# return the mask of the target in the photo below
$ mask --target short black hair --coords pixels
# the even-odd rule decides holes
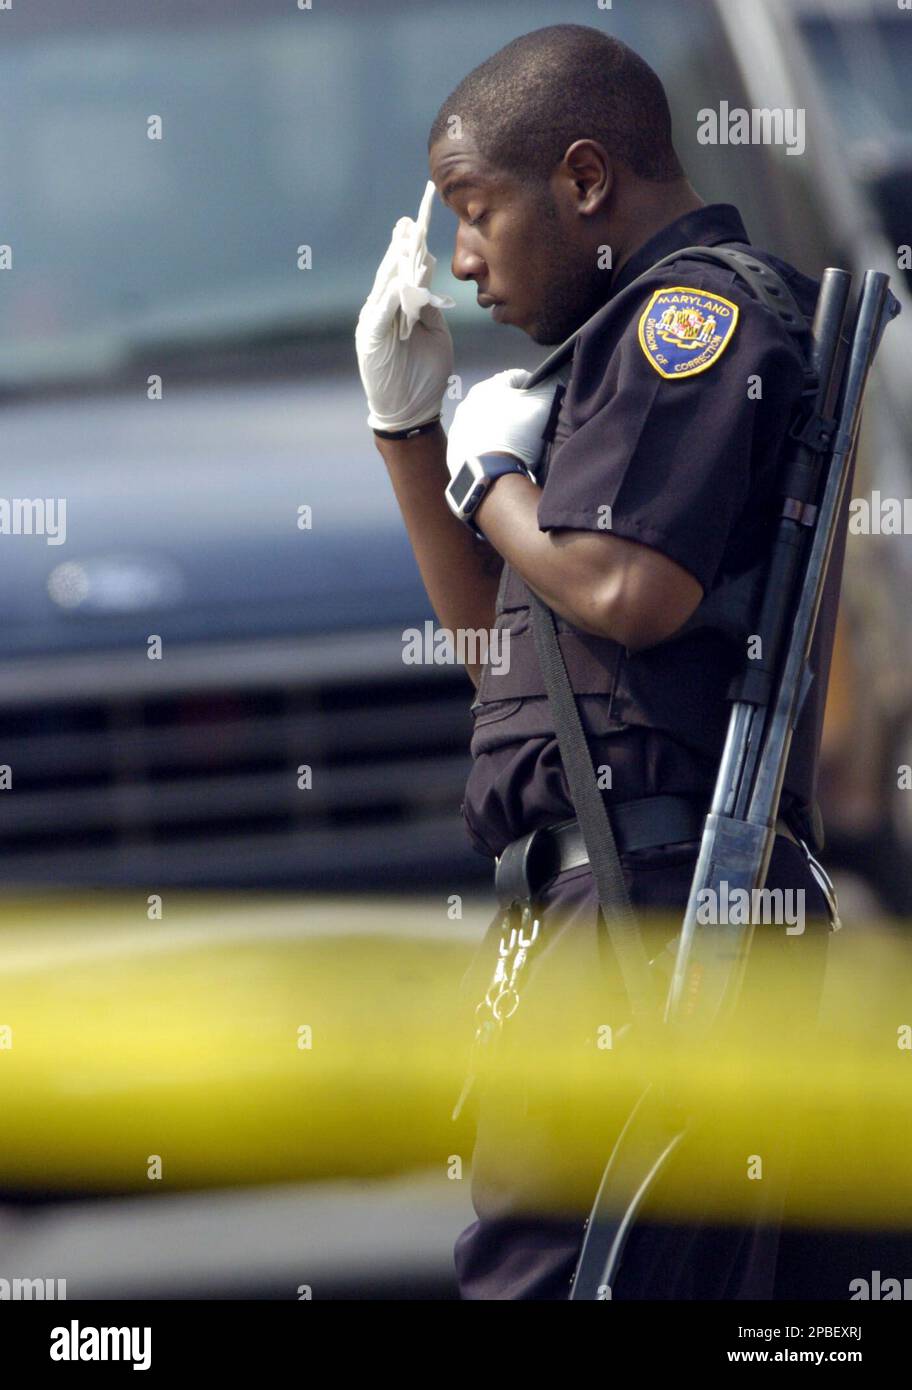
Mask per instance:
[[[450,117],[459,116],[483,158],[493,167],[530,181],[545,181],[573,142],[585,138],[595,139],[643,180],[665,182],[684,176],[672,142],[671,115],[662,81],[643,59],[621,41],[594,28],[573,23],[544,27],[516,38],[470,72],[443,103],[430,129],[429,147],[448,134]]]

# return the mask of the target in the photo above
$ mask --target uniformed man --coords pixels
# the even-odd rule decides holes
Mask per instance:
[[[359,364],[374,427],[427,590],[441,625],[452,630],[506,628],[510,635],[509,671],[469,667],[475,685],[473,761],[462,812],[475,848],[493,858],[529,831],[573,821],[574,813],[530,627],[529,589],[551,605],[595,765],[611,771],[606,796],[634,909],[685,907],[728,718],[726,687],[745,654],[724,630],[700,620],[706,595],[762,555],[776,517],[775,472],[802,384],[801,348],[731,271],[685,256],[652,272],[655,263],[686,246],[750,245],[736,207],[704,204],[685,176],[672,143],[669,107],[659,78],[637,54],[599,30],[558,24],[517,38],[469,74],[442,105],[429,134],[430,175],[441,199],[459,218],[451,270],[477,286],[479,305],[541,344],[558,344],[582,325],[548,453],[533,478],[555,393],[553,382],[525,393],[523,371],[503,372],[470,391],[457,410],[448,446],[438,416],[454,359],[443,316],[431,295],[421,225],[401,220],[358,325]],[[529,1209],[523,1176],[498,1167],[497,1117],[485,1114],[482,1097],[473,1165],[473,1197],[478,1219],[457,1242],[457,1266],[463,1298],[565,1299],[583,1236],[582,1218],[549,1219]],[[709,1227],[668,1229],[642,1222],[632,1235],[616,1297],[772,1297],[773,1246],[768,1231]],[[807,840],[841,556],[836,556],[817,641],[816,680],[794,743],[783,804],[793,829],[781,824],[766,884],[805,891],[806,940],[823,931],[828,904],[792,831]],[[599,970],[604,951],[595,886],[587,862],[568,861],[556,839],[550,878],[533,886],[549,954],[558,936],[577,952],[581,973]],[[466,526],[443,498],[448,482],[468,458],[479,459],[483,495]],[[813,312],[817,285],[781,260],[754,250],[784,278],[805,314]],[[401,276],[425,288],[425,302],[411,332],[403,326]],[[497,939],[478,959],[482,993]],[[630,803],[656,808],[652,819],[629,814]],[[547,988],[547,960],[533,977],[539,991]],[[545,1152],[530,1132],[529,1155]],[[686,338],[669,330],[687,321]]]

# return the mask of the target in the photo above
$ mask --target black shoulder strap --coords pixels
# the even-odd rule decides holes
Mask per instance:
[[[628,895],[611,822],[595,776],[591,755],[558,641],[554,612],[529,588],[534,639],[573,805],[582,831],[608,935],[634,1017],[641,1022],[655,1012],[656,1000],[650,975],[648,958]]]
[[[696,259],[718,264],[731,271],[745,283],[757,299],[776,316],[789,333],[802,338],[807,335],[808,324],[784,279],[770,267],[748,252],[737,250],[732,246],[689,246],[676,251],[658,261],[624,288],[625,293],[660,267],[672,264],[681,259]],[[569,363],[578,338],[596,315],[592,315],[534,370],[526,386],[530,388],[553,375],[565,380],[569,374]],[[806,373],[811,374],[810,364],[806,356]]]
[[[808,323],[783,278],[768,265],[746,252],[736,250],[729,246],[693,246],[673,253],[654,264],[647,273],[683,258],[702,260],[718,263],[729,269],[746,283],[756,298],[777,317],[786,329],[797,336],[807,334]]]

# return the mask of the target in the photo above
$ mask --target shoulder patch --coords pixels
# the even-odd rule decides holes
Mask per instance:
[[[659,289],[653,294],[639,321],[638,336],[644,355],[662,378],[675,379],[705,371],[716,362],[733,337],[739,314],[738,306],[725,298],[689,287],[676,286]]]

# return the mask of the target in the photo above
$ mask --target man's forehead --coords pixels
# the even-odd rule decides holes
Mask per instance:
[[[481,156],[471,149],[446,149],[441,141],[430,150],[430,175],[443,201],[447,201],[451,195],[461,190],[485,189],[497,182],[492,173],[486,169]]]

